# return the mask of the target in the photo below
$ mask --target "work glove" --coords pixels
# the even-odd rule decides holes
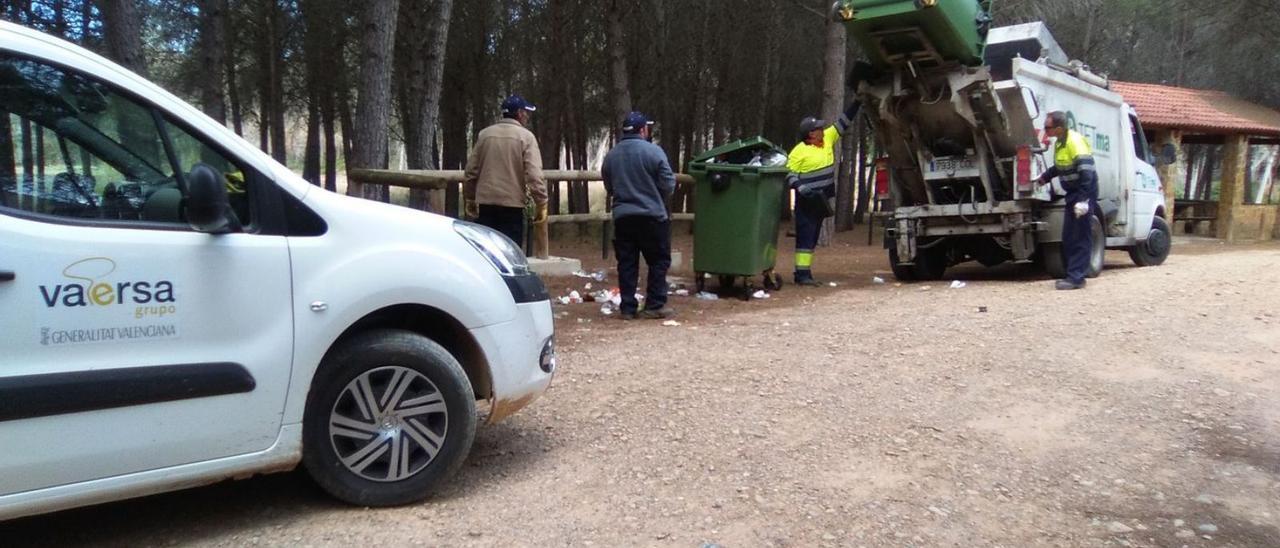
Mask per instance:
[[[548,203],[535,204],[535,212],[533,220],[533,224],[541,224],[546,222],[548,218]]]
[[[470,220],[474,220],[478,218],[478,204],[474,201],[466,201],[464,205],[464,215],[466,219]]]
[[[1074,204],[1074,213],[1077,218],[1081,218],[1086,216],[1089,212],[1090,208],[1088,202],[1078,202]]]

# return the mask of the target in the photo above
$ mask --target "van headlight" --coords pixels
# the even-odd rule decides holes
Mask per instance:
[[[455,221],[453,226],[456,232],[467,241],[497,269],[503,276],[525,276],[530,274],[528,261],[524,253],[519,246],[500,232],[484,226],[463,221]]]

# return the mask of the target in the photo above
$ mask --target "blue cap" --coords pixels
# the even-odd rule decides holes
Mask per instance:
[[[622,125],[622,129],[624,133],[637,133],[643,128],[655,124],[642,113],[637,111],[632,111],[625,118]]]
[[[536,111],[536,107],[527,101],[522,97],[518,95],[511,95],[502,102],[501,109],[504,114],[513,115],[522,110],[532,112]]]

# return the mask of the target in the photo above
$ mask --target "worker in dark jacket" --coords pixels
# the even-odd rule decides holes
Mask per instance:
[[[1098,180],[1095,162],[1090,145],[1085,137],[1078,132],[1068,129],[1066,113],[1059,111],[1048,113],[1044,124],[1045,134],[1055,139],[1054,151],[1055,163],[1038,178],[1038,184],[1046,184],[1057,176],[1066,195],[1062,235],[1062,251],[1066,265],[1067,277],[1054,283],[1057,290],[1070,290],[1084,288],[1090,267],[1090,262],[1093,245],[1092,222],[1093,212],[1097,210]]]
[[[636,295],[639,272],[639,259],[642,254],[648,270],[645,309],[638,314],[646,318],[667,318],[675,313],[665,305],[668,297],[667,272],[671,263],[671,229],[666,203],[676,187],[674,174],[662,149],[650,142],[653,122],[640,112],[632,112],[623,120],[621,139],[603,159],[602,178],[611,203],[614,227],[614,246],[618,264],[619,288],[621,300],[620,312],[623,319],[636,319],[639,305]]]

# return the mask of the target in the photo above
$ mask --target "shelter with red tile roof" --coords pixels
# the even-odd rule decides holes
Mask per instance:
[[[1160,85],[1111,81],[1111,89],[1121,95],[1135,109],[1151,143],[1161,147],[1168,143],[1179,149],[1191,144],[1223,144],[1221,186],[1215,215],[1211,209],[1196,211],[1196,200],[1174,200],[1176,190],[1182,181],[1175,180],[1179,166],[1175,164],[1159,168],[1168,204],[1167,211],[1181,212],[1169,220],[1177,226],[1213,223],[1213,231],[1217,237],[1230,241],[1280,239],[1279,206],[1251,204],[1246,194],[1258,194],[1257,189],[1247,189],[1251,145],[1280,145],[1280,112],[1232,96],[1220,91],[1190,89]],[[1275,185],[1276,176],[1257,183]]]

